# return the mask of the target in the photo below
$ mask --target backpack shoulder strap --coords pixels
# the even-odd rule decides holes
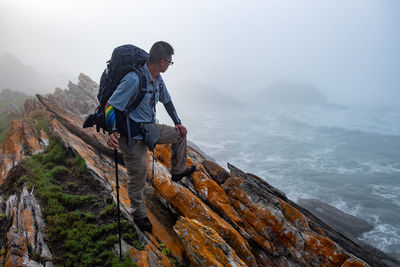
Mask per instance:
[[[144,74],[139,71],[135,71],[139,79],[139,85],[138,90],[139,90],[137,94],[129,100],[126,111],[128,113],[131,111],[136,109],[143,99],[147,91],[147,80]]]

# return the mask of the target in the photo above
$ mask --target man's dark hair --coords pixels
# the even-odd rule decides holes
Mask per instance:
[[[166,42],[162,41],[157,41],[159,42],[154,43],[150,50],[149,57],[149,63],[153,63],[158,61],[162,59],[167,59],[174,54],[174,50],[172,46]]]

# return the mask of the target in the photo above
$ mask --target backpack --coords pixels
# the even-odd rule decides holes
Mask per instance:
[[[116,116],[120,118],[116,120],[117,125],[117,129],[126,129],[131,127],[122,124],[126,121],[123,117],[138,106],[142,100],[147,90],[147,82],[145,77],[140,68],[147,62],[149,55],[143,50],[133,45],[128,44],[117,47],[113,51],[111,59],[107,63],[107,67],[103,72],[100,81],[98,96],[97,97],[100,103],[94,114],[89,115],[85,120],[83,124],[83,128],[91,127],[95,125],[98,133],[102,129],[104,134],[106,130],[110,132],[116,129],[108,129],[108,128],[105,116],[105,105],[118,86],[122,78],[128,73],[133,71],[139,76],[139,91],[129,101],[126,110],[123,111],[123,115],[119,110]]]

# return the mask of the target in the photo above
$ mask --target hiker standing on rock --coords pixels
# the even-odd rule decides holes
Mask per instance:
[[[137,71],[131,71],[123,77],[105,106],[105,113],[108,127],[112,129],[107,141],[107,145],[121,151],[129,176],[127,184],[131,207],[131,214],[139,228],[144,231],[152,231],[152,225],[147,216],[144,198],[144,190],[147,173],[147,147],[153,149],[156,144],[172,144],[171,171],[173,181],[178,181],[185,176],[192,174],[195,170],[194,166],[186,167],[187,145],[186,137],[187,129],[182,124],[177,114],[168,91],[160,74],[166,72],[169,66],[173,64],[172,59],[174,51],[171,45],[163,41],[159,41],[152,46],[147,62]],[[159,100],[164,106],[175,125],[174,127],[156,123],[156,112],[155,105]],[[135,107],[124,113],[132,102],[137,102]]]

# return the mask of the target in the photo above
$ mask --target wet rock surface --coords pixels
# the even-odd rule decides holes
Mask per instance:
[[[354,237],[358,236],[373,229],[373,226],[367,222],[361,219],[351,215],[345,213],[334,207],[320,201],[316,199],[298,199],[298,204],[308,209],[322,220],[328,224],[336,228],[340,231],[347,233]]]

